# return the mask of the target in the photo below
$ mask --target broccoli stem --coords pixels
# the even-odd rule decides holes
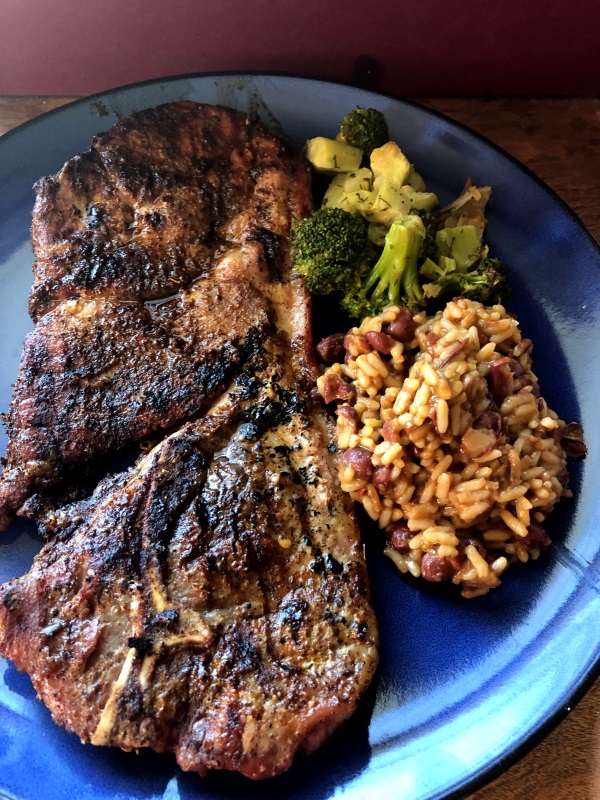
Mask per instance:
[[[423,297],[418,278],[418,260],[425,234],[425,230],[421,219],[415,215],[409,215],[393,223],[386,237],[383,252],[368,276],[364,286],[365,293],[377,307],[383,302],[387,305],[398,304],[403,298],[411,305],[419,304]]]

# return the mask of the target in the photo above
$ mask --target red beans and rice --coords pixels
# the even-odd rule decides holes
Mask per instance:
[[[569,496],[566,457],[586,453],[579,424],[566,425],[541,397],[537,379],[531,368],[531,341],[522,337],[516,319],[500,305],[489,307],[459,297],[432,317],[394,306],[354,328],[344,337],[330,337],[319,345],[320,356],[331,364],[319,379],[318,388],[327,403],[337,402],[337,444],[344,453],[340,466],[340,483],[386,533],[386,552],[401,572],[432,581],[450,580],[460,586],[464,597],[475,597],[500,584],[500,576],[512,562],[536,559],[551,541],[542,527],[545,518],[560,497]]]

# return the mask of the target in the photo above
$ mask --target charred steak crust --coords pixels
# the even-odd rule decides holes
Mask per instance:
[[[179,102],[126,120],[98,139],[91,152],[68,163],[51,185],[40,189],[36,211],[38,265],[32,303],[40,319],[26,346],[9,418],[9,463],[0,482],[3,514],[7,517],[19,501],[43,515],[39,523],[49,539],[27,574],[0,587],[0,653],[27,673],[56,722],[92,744],[173,751],[181,768],[205,774],[210,769],[232,769],[252,778],[269,778],[288,769],[297,751],[311,752],[352,713],[372,679],[378,661],[378,637],[360,536],[351,501],[339,487],[330,418],[309,398],[316,371],[311,335],[309,295],[291,269],[289,225],[310,208],[307,170],[257,125],[228,110]],[[103,252],[120,247],[117,223],[125,190],[141,204],[162,190],[166,218],[175,230],[181,206],[164,196],[188,179],[192,163],[207,178],[211,229],[205,240],[213,250],[198,279],[168,302],[147,308],[148,286],[171,291],[166,274],[188,281],[188,273],[162,270],[172,252],[167,241],[148,251],[143,270],[132,257],[131,273],[99,270],[87,285],[73,252],[83,253],[87,232],[66,222],[69,191],[105,199]],[[125,442],[160,431],[163,439],[128,471],[105,478],[89,497],[67,504],[47,502],[33,492],[55,491],[64,472]],[[230,190],[218,185],[225,161],[236,175]],[[8,501],[22,469],[31,483]],[[240,142],[254,130],[250,161]],[[158,279],[147,279],[156,262]]]

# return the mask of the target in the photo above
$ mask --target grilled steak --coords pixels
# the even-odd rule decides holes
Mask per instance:
[[[57,195],[42,216],[38,199],[36,226],[49,219],[46,262],[37,236],[38,262],[32,308],[41,317],[26,347],[9,419],[9,469],[2,488],[6,516],[31,492],[55,488],[68,467],[152,434],[165,437],[126,472],[105,478],[90,497],[50,509],[40,521],[50,539],[26,575],[0,587],[0,653],[28,673],[57,723],[94,744],[172,751],[185,770],[230,769],[258,779],[286,771],[297,751],[311,752],[353,711],[372,678],[377,664],[377,633],[358,528],[349,498],[341,492],[337,477],[337,453],[329,452],[331,421],[309,395],[315,376],[307,293],[291,269],[289,234],[291,219],[307,212],[308,190],[305,171],[261,128],[263,162],[252,147],[251,168],[241,144],[242,115],[192,104],[174,104],[122,123],[98,141],[91,153],[111,153],[101,180],[94,171],[93,196],[107,198],[105,219],[118,219],[124,174],[132,175],[127,191],[144,183],[136,196],[145,202],[155,187],[174,186],[191,172],[186,158],[201,151],[209,161],[212,148],[196,143],[195,117],[233,121],[215,151],[246,173],[232,182],[246,195],[212,195],[211,208],[197,213],[216,214],[203,241],[212,253],[199,267],[200,278],[165,303],[149,309],[142,300],[173,288],[165,273],[189,281],[176,250],[150,236],[145,265],[132,256],[131,273],[98,269],[91,283],[85,279],[85,231],[65,224],[67,188],[88,184],[71,180],[77,159],[59,173]],[[116,229],[106,229],[100,248],[105,255],[121,247]],[[31,468],[30,483],[11,495],[10,475]],[[167,198],[165,216],[176,230],[180,206]],[[113,156],[118,148],[145,167],[132,169]],[[198,174],[213,176],[215,168],[203,165]]]
[[[352,712],[371,679],[377,662],[377,638],[361,545],[352,513],[338,486],[334,460],[327,450],[329,435],[323,413],[308,407],[286,383],[278,359],[267,381],[259,371],[251,374],[258,393],[247,401],[250,372],[206,417],[167,437],[132,470],[101,487],[96,498],[62,510],[53,539],[38,556],[30,573],[0,589],[0,651],[29,673],[38,692],[57,722],[87,741],[133,749],[145,746],[174,751],[181,768],[205,773],[210,768],[237,770],[252,778],[270,777],[288,769],[296,750],[312,751]]]

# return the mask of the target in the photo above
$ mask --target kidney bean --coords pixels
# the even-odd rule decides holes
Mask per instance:
[[[497,438],[501,436],[503,432],[502,421],[501,415],[498,412],[487,410],[478,415],[472,422],[472,427],[477,430],[489,430],[496,434]]]
[[[430,551],[423,556],[421,564],[422,577],[431,582],[439,582],[451,579],[456,572],[455,567],[451,564],[449,559],[439,557],[434,551]]]
[[[481,556],[485,556],[486,552],[485,545],[479,540],[475,538],[467,538],[462,540],[462,543],[464,547],[471,545],[475,547]]]
[[[526,387],[531,387],[530,393],[535,397],[538,398],[541,396],[539,386],[536,381],[528,377],[523,376],[515,379],[514,383],[513,392],[515,394],[520,393]]]
[[[337,415],[345,417],[351,425],[353,433],[357,433],[359,428],[359,416],[355,408],[351,406],[347,405],[340,405],[336,410]]]
[[[391,421],[390,420],[386,420],[383,425],[382,430],[383,437],[385,441],[392,443],[400,443],[400,436],[398,432],[396,432]]]
[[[516,345],[515,350],[515,354],[520,355],[531,353],[533,346],[532,341],[528,338],[523,338],[520,343]]]
[[[400,308],[396,319],[388,324],[387,333],[394,339],[401,342],[405,342],[409,341],[414,337],[415,329],[413,314],[409,309],[404,308]]]
[[[528,534],[524,537],[515,537],[515,541],[521,541],[526,547],[529,550],[536,548],[545,549],[549,546],[551,542],[550,538],[542,526],[537,522],[533,521],[527,528]]]
[[[370,331],[365,334],[365,337],[373,349],[384,355],[389,355],[394,342],[387,334],[380,332]]]
[[[502,417],[500,413],[493,410],[489,409],[480,413],[473,421],[471,427],[477,430],[491,430],[499,436],[503,431]]]
[[[574,458],[586,456],[587,449],[583,441],[583,427],[578,423],[573,422],[566,425],[562,428],[556,429],[553,434],[554,439],[562,448],[567,456]]]
[[[493,361],[489,363],[488,381],[490,385],[490,390],[497,405],[500,406],[507,397],[513,393],[514,389],[514,376],[510,364],[511,360],[507,356]]]
[[[353,403],[356,398],[356,391],[354,387],[340,379],[336,374],[328,374],[325,380],[323,391],[323,398],[327,404],[336,400],[341,400]]]
[[[534,397],[539,398],[541,397],[541,393],[538,382],[528,378],[522,380],[522,386],[531,386],[531,393]]]
[[[433,350],[439,339],[439,336],[435,332],[430,330],[427,334],[425,341],[425,348],[431,355]]]
[[[334,334],[324,338],[317,344],[316,349],[319,356],[325,363],[330,364],[343,361],[346,353],[344,346],[345,334]]]
[[[414,533],[410,531],[406,522],[404,521],[397,521],[394,525],[391,531],[390,542],[393,548],[402,554],[406,554],[410,552],[410,548],[409,544],[410,540],[414,535]]]
[[[375,487],[380,488],[385,488],[389,483],[391,479],[392,469],[388,466],[378,466],[374,471],[372,476],[371,481]]]
[[[371,459],[371,452],[365,447],[360,446],[349,449],[344,453],[343,460],[346,465],[353,467],[356,477],[360,480],[367,479],[371,477],[373,470]]]
[[[509,359],[509,365],[514,377],[514,383],[512,391],[515,394],[520,392],[525,388],[530,387],[531,394],[538,399],[541,393],[537,381],[532,377],[527,375],[523,367],[520,362],[514,359]]]
[[[492,394],[498,406],[510,395],[518,393],[527,387],[531,387],[531,392],[535,398],[540,396],[540,391],[537,382],[526,374],[524,369],[520,362],[514,359],[506,357],[503,357],[489,363],[489,368],[488,379],[490,383]]]
[[[521,378],[525,374],[525,370],[519,361],[511,358],[509,361],[509,366],[512,371],[515,378]]]

